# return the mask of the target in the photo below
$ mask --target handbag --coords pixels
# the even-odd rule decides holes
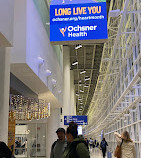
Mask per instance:
[[[114,156],[118,158],[121,158],[121,147],[123,142],[123,138],[122,141],[120,145],[117,145],[117,146],[114,152]]]

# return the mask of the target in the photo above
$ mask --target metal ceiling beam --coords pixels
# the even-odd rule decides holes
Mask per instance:
[[[86,69],[82,68],[75,69],[77,68],[71,70],[76,70],[74,71],[78,70],[82,71],[80,70],[89,70],[87,71],[92,70],[97,70],[99,69],[89,68],[84,68]]]

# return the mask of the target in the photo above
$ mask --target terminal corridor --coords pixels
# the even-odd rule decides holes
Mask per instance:
[[[121,158],[141,158],[141,0],[0,0],[0,158],[64,158],[74,158],[76,154],[80,158],[89,158],[88,147],[90,151],[91,158],[115,158],[114,152],[118,144],[121,146]]]

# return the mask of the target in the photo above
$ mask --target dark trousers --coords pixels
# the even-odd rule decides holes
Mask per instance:
[[[105,158],[106,154],[106,150],[104,149],[102,149],[103,158]]]

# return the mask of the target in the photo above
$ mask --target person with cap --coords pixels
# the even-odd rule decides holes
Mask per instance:
[[[58,137],[57,141],[56,141],[52,144],[50,158],[62,158],[63,153],[67,145],[67,141],[65,139],[65,129],[63,128],[58,128],[56,132]]]

